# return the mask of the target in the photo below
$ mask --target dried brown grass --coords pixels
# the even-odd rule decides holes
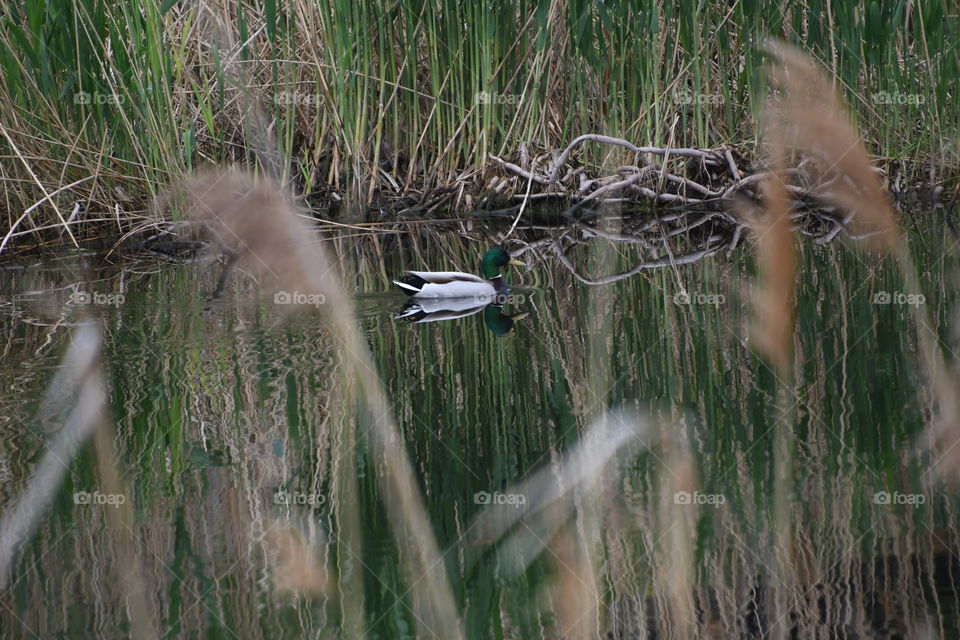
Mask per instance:
[[[329,322],[330,334],[336,343],[350,387],[356,386],[371,424],[366,424],[353,402],[339,409],[348,423],[361,431],[357,439],[365,441],[371,456],[392,531],[399,547],[405,550],[401,557],[409,583],[410,602],[422,635],[431,635],[442,629],[446,637],[463,637],[462,624],[412,465],[403,447],[395,445],[403,441],[393,416],[392,405],[384,392],[365,338],[355,324],[352,301],[339,282],[336,264],[283,190],[275,182],[232,170],[209,170],[189,179],[173,192],[169,201],[179,205],[198,231],[206,233],[213,246],[229,253],[238,266],[249,270],[270,291],[284,290],[324,296],[316,308]],[[282,311],[290,311],[295,305],[283,305]],[[355,504],[343,508],[356,509]],[[350,550],[359,556],[359,549]]]
[[[327,568],[319,557],[315,548],[305,540],[303,534],[294,527],[279,525],[268,532],[264,539],[265,547],[270,556],[274,587],[277,591],[312,596],[326,595],[330,583]]]
[[[756,223],[758,267],[762,277],[762,285],[756,297],[756,344],[772,363],[782,378],[789,377],[795,319],[794,289],[798,259],[791,227],[789,193],[785,184],[786,177],[781,154],[778,159],[773,174],[762,186],[764,196],[765,210]]]
[[[775,60],[769,69],[770,84],[781,93],[771,101],[765,122],[765,135],[772,146],[772,155],[801,155],[810,160],[805,166],[809,176],[819,187],[820,195],[849,214],[851,225],[861,233],[869,234],[873,248],[885,251],[896,251],[901,245],[901,231],[880,178],[873,166],[862,139],[846,111],[828,76],[816,66],[810,58],[795,48],[783,43],[768,42],[766,48]]]
[[[207,169],[189,178],[175,188],[158,206],[175,208],[179,214],[192,222],[194,233],[209,243],[211,251],[234,256],[237,267],[253,274],[261,286],[268,291],[283,289],[323,294],[333,306],[343,305],[347,299],[336,282],[337,273],[324,251],[311,248],[314,232],[298,215],[292,200],[275,181],[265,178],[254,178],[235,170]]]
[[[770,177],[762,183],[763,213],[755,222],[758,264],[763,284],[756,298],[757,329],[755,334],[758,347],[784,378],[789,377],[795,316],[794,301],[795,274],[799,265],[791,227],[791,195],[788,189],[787,163],[791,159],[804,158],[804,176],[814,183],[816,194],[843,210],[852,228],[867,236],[871,247],[884,252],[899,253],[902,246],[901,231],[881,181],[859,136],[829,78],[804,53],[784,43],[769,42],[766,48],[774,60],[769,69],[770,84],[778,92],[770,99],[763,121],[763,131],[771,159]]]
[[[765,210],[758,227],[758,267],[764,283],[756,303],[758,323],[757,344],[779,371],[788,372],[794,320],[792,297],[797,260],[789,228],[790,200],[785,171],[787,158],[804,158],[804,175],[815,183],[817,194],[847,214],[845,219],[857,232],[866,236],[868,248],[894,257],[906,290],[920,293],[922,286],[906,247],[905,238],[880,177],[873,166],[863,142],[827,75],[799,50],[783,43],[769,42],[766,46],[774,61],[769,72],[772,87],[780,92],[770,101],[764,122],[764,135],[770,147],[773,177],[764,184]],[[935,326],[925,309],[911,305],[920,346],[919,367],[932,391],[931,421],[926,431],[923,447],[933,454],[933,463],[945,476],[956,479],[960,463],[960,387],[954,367],[949,366],[931,327]]]

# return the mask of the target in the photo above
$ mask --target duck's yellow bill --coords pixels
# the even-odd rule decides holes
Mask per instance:
[[[525,266],[525,263],[519,260],[515,259],[510,259],[508,263],[508,264],[516,266]]]
[[[516,321],[525,318],[530,315],[530,312],[523,312],[515,314],[509,316],[511,320]]]

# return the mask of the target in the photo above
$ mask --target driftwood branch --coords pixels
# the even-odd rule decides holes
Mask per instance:
[[[694,177],[692,173],[704,174],[711,179],[711,173],[735,176],[726,183],[741,181],[741,175],[730,150],[706,150],[683,148],[678,149],[635,145],[624,139],[595,134],[585,134],[573,140],[541,174],[523,160],[528,154],[523,153],[519,164],[492,155],[488,156],[507,173],[526,182],[525,187],[536,183],[542,190],[521,195],[513,192],[512,197],[524,200],[551,197],[567,197],[574,201],[574,206],[566,213],[570,214],[590,203],[624,202],[625,194],[667,204],[696,204],[723,198],[728,192],[729,184],[717,185],[705,184]],[[591,178],[586,175],[586,168],[568,165],[573,149],[587,141],[621,147],[633,153],[636,159],[646,158],[645,162],[617,167],[615,175]],[[491,184],[497,194],[502,194],[508,185],[495,177]],[[667,167],[680,163],[680,171]],[[670,189],[663,187],[668,182]]]
[[[639,147],[623,139],[596,134],[585,134],[573,140],[560,155],[554,163],[554,167],[549,176],[549,180],[552,185],[555,181],[558,170],[567,160],[573,148],[585,141],[592,141],[604,144],[609,144],[624,147],[636,155],[649,154],[665,156],[690,157],[698,158],[708,163],[714,164],[718,162],[715,152],[696,149],[674,149],[654,147]]]
[[[759,186],[774,175],[764,168],[753,170],[730,148],[711,149],[671,148],[639,146],[621,138],[587,133],[574,139],[550,162],[542,162],[544,154],[532,161],[525,147],[519,164],[494,156],[490,156],[508,176],[495,176],[490,183],[496,196],[528,202],[537,199],[564,198],[571,204],[562,214],[570,220],[588,207],[592,211],[604,205],[626,205],[643,202],[674,207],[694,207],[701,212],[726,212],[730,251],[740,243],[743,221],[739,214],[745,202],[754,207],[760,199]],[[786,185],[794,200],[795,222],[798,229],[820,243],[830,242],[847,228],[851,216],[841,218],[834,214],[836,199],[832,194],[838,190],[849,190],[849,186],[824,179],[824,172],[817,169],[821,160],[815,157],[802,157],[795,167],[788,169],[785,174],[790,183]],[[592,175],[589,167],[572,163],[573,152],[586,141],[623,148],[634,155],[634,163],[619,166],[609,175]],[[708,220],[700,217],[694,225],[689,222],[664,231],[668,234],[687,233]],[[668,221],[662,214],[659,222]]]

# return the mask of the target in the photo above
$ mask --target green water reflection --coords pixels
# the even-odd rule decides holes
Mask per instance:
[[[654,270],[602,287],[587,287],[549,254],[528,254],[529,268],[510,272],[518,296],[511,310],[530,312],[507,332],[491,331],[483,312],[450,321],[415,324],[396,317],[406,299],[389,288],[389,278],[407,267],[472,269],[479,246],[452,233],[436,238],[413,234],[383,242],[361,237],[339,241],[347,283],[356,290],[359,319],[391,401],[421,488],[469,638],[562,637],[564,613],[553,593],[558,563],[545,552],[519,577],[505,578],[491,554],[460,544],[487,494],[499,492],[544,465],[556,464],[601,409],[623,405],[648,407],[689,455],[697,481],[688,506],[678,497],[672,509],[693,509],[695,626],[700,637],[776,636],[794,626],[824,637],[957,636],[957,494],[937,483],[916,446],[929,400],[917,363],[916,331],[933,331],[949,343],[953,263],[938,245],[915,251],[927,288],[924,301],[936,326],[916,328],[897,293],[907,294],[888,264],[843,246],[805,247],[798,302],[795,456],[795,571],[780,576],[770,555],[774,428],[785,418],[777,404],[775,375],[750,349],[752,262],[745,251],[675,268]],[[41,398],[70,339],[70,325],[86,313],[101,318],[106,334],[105,364],[113,414],[152,606],[164,637],[360,637],[414,637],[418,633],[405,576],[364,444],[357,445],[356,494],[342,491],[335,479],[343,454],[337,422],[345,397],[336,342],[316,313],[285,317],[240,275],[220,302],[206,303],[219,273],[210,264],[79,268],[73,261],[6,273],[2,317],[4,340],[0,481],[5,504],[14,499],[56,426],[37,419]],[[0,611],[4,637],[125,637],[130,631],[107,528],[104,504],[75,504],[74,495],[99,489],[90,452],[71,464],[68,479],[33,540],[25,548]],[[668,629],[663,600],[670,586],[671,505],[658,497],[665,480],[661,450],[656,447],[622,461],[614,504],[617,521],[598,540],[603,559],[598,629],[609,637],[633,638]],[[308,536],[332,573],[325,593],[310,599],[276,593],[269,561],[254,541],[290,517]],[[638,260],[638,248],[620,244],[609,250],[606,265],[587,244],[571,256],[578,268],[626,270]],[[345,555],[337,507],[355,501],[363,553]],[[791,594],[797,614],[782,622],[765,615],[778,589]],[[76,305],[74,289],[49,290],[80,281],[91,301]],[[361,603],[361,626],[350,617],[350,603]]]

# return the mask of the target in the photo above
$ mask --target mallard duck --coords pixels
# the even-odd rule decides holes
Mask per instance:
[[[501,248],[491,248],[483,257],[481,264],[482,277],[460,272],[430,272],[408,271],[404,277],[393,282],[408,295],[419,298],[485,298],[506,292],[508,288],[500,273],[500,269],[507,265],[524,265],[518,260],[512,259],[507,251]]]

